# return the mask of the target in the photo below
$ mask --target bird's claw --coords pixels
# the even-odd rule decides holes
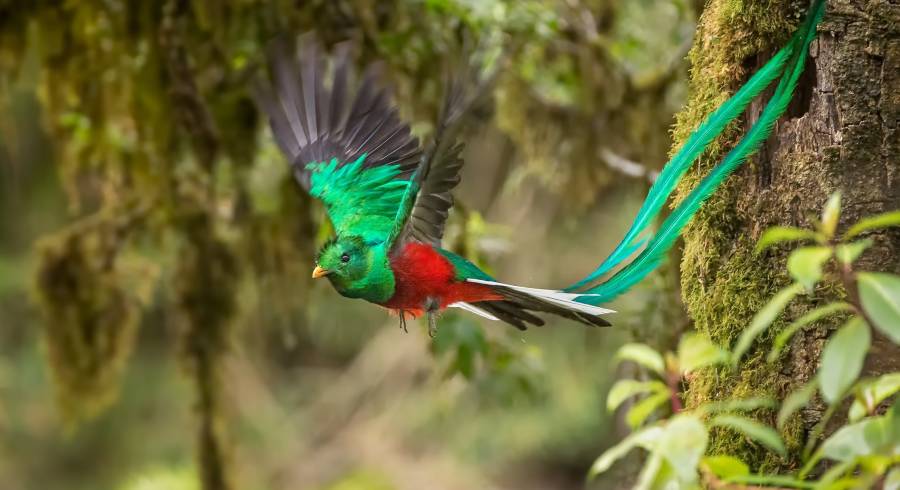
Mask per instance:
[[[400,328],[405,332],[403,333],[408,333],[407,325],[405,317],[405,313],[404,309],[399,311],[400,323]]]
[[[428,323],[428,331],[429,337],[433,339],[436,335],[437,331],[437,315],[432,312],[427,313]]]
[[[425,309],[428,322],[428,331],[429,337],[433,339],[437,333],[437,321],[438,317],[437,313],[439,308],[440,303],[434,298],[429,297],[426,301],[425,305]]]

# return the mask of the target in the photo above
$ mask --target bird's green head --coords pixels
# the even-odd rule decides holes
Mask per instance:
[[[375,302],[387,301],[394,293],[394,280],[383,242],[369,242],[359,236],[351,235],[342,235],[331,239],[322,246],[316,258],[316,266],[312,274],[313,278],[327,277],[338,292],[346,297],[361,298]]]

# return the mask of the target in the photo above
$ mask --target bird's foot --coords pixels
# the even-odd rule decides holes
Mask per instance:
[[[437,314],[434,312],[427,312],[428,326],[428,331],[429,337],[433,339],[436,335],[437,331]]]
[[[437,325],[439,305],[440,305],[439,301],[434,298],[429,297],[424,305],[428,322],[428,334],[433,339],[437,333]]]
[[[399,312],[400,324],[400,328],[405,332],[403,333],[408,333],[407,324],[405,317],[405,310],[400,309]]]

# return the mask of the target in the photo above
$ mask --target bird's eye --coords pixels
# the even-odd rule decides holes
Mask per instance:
[[[350,261],[350,255],[347,253],[343,253],[341,256],[341,261],[344,263],[346,263]]]

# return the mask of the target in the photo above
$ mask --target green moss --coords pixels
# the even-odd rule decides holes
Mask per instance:
[[[118,252],[127,233],[121,222],[110,217],[98,216],[77,224],[41,241],[38,246],[39,262],[34,293],[45,319],[43,337],[60,408],[65,419],[71,424],[94,416],[116,399],[123,370],[133,347],[138,323],[138,301],[125,286],[122,272],[117,267]]]
[[[583,33],[571,19],[567,8],[558,2],[519,2],[508,2],[512,18],[519,18],[522,26],[531,29],[550,18],[548,32],[521,42],[517,27],[505,26],[509,31],[509,62],[495,89],[495,124],[514,145],[518,166],[505,188],[513,191],[522,180],[528,179],[561,196],[563,204],[574,210],[582,210],[594,203],[616,180],[617,172],[609,162],[611,154],[647,164],[664,161],[670,142],[665,131],[679,96],[674,94],[680,89],[680,32],[693,21],[694,14],[688,9],[669,10],[667,28],[672,30],[665,35],[644,36],[642,30],[630,28],[636,20],[659,15],[653,2],[626,2],[620,8],[616,2],[593,1],[590,10],[595,19],[604,19]],[[639,55],[645,62],[634,63]],[[645,66],[651,58],[652,69]],[[533,13],[526,5],[537,8]]]
[[[786,281],[782,268],[773,268],[765,258],[754,254],[754,244],[735,206],[740,190],[733,177],[708,200],[684,234],[685,245],[682,263],[682,288],[685,305],[698,330],[707,334],[720,345],[731,346],[750,321],[753,316]],[[689,102],[677,116],[677,123],[673,132],[677,148],[703,119],[745,81],[756,64],[750,62],[755,55],[766,57],[786,41],[804,10],[805,2],[766,0],[752,1],[730,0],[712,0],[701,17],[694,46],[690,53],[691,69]],[[738,372],[710,371],[699,373],[691,379],[687,396],[688,406],[696,406],[710,400],[759,396],[776,396],[785,389],[779,376],[772,373],[780,368],[765,362],[770,333],[761,338],[757,349],[749,352]],[[731,454],[741,457],[754,467],[763,470],[784,466],[784,462],[770,453],[755,447],[745,437],[722,429],[713,433],[710,452],[717,454]],[[719,161],[742,134],[740,123],[734,123],[708,150],[678,188],[676,202],[684,198],[709,169]],[[799,435],[790,427],[785,435],[790,450],[799,447]],[[773,413],[762,413],[764,422],[773,422]]]
[[[232,461],[222,393],[222,364],[224,357],[230,350],[232,332],[238,307],[237,292],[240,281],[238,258],[227,243],[219,237],[211,215],[199,202],[183,203],[188,210],[179,215],[178,225],[186,239],[182,247],[176,271],[174,292],[175,305],[181,327],[180,343],[182,360],[194,383],[197,396],[195,408],[199,421],[197,454],[203,488],[227,489],[234,488],[229,469]]]

